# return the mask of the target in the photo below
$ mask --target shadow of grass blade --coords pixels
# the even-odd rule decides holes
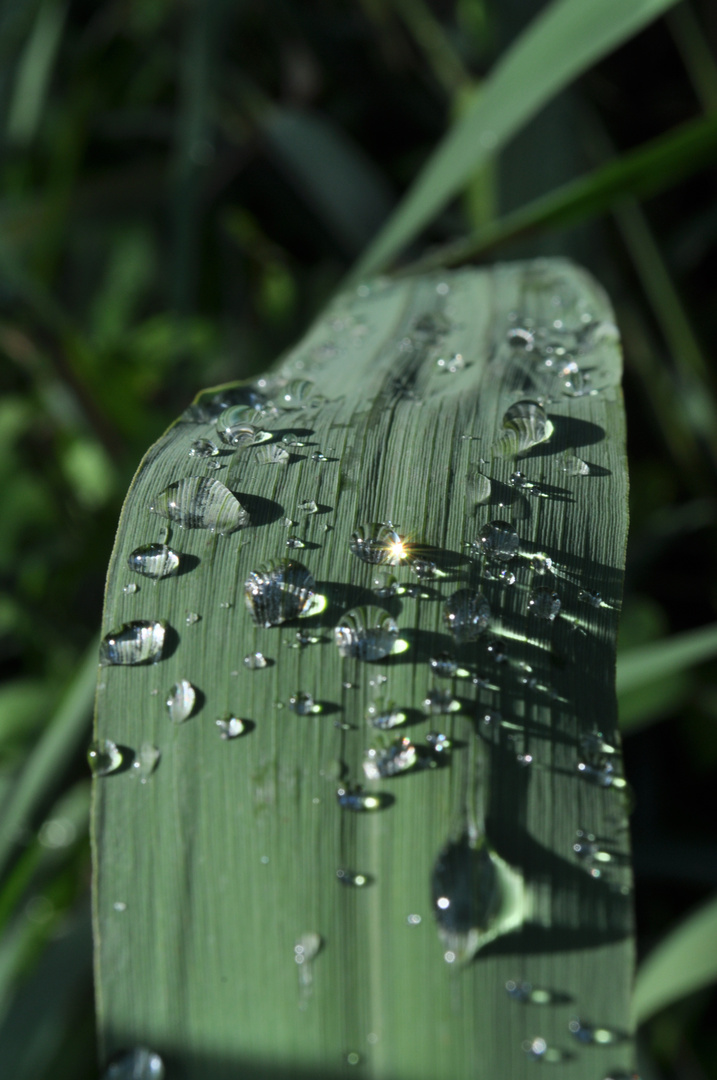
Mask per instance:
[[[627,1023],[633,956],[626,811],[616,730],[614,655],[625,546],[626,476],[619,354],[608,300],[588,275],[564,261],[542,261],[366,285],[342,296],[273,372],[253,385],[209,391],[147,452],[122,513],[107,585],[104,634],[131,622],[167,623],[162,658],[154,664],[105,666],[99,673],[97,736],[123,747],[123,767],[94,781],[96,969],[99,1023],[105,1058],[123,1047],[148,1046],[164,1055],[170,1078],[338,1078],[349,1074],[403,1080],[532,1076],[535,1064],[522,1045],[556,1054],[566,1080],[593,1080],[600,1067],[629,1069],[633,1056]],[[166,542],[180,554],[180,571],[156,580],[130,572],[127,557],[141,546],[165,542],[165,519],[149,512],[172,483],[204,474],[225,484],[251,515],[250,526],[222,534],[172,525]],[[290,617],[279,626],[255,626],[244,602],[244,581],[261,589],[270,559],[298,561],[258,610],[259,623]],[[489,521],[509,521],[493,533],[510,547],[512,522],[520,533],[520,552],[489,565],[473,543]],[[520,416],[521,459],[493,455],[507,410]],[[131,763],[146,742],[162,754],[143,784]],[[610,1033],[610,1050],[573,1038],[568,1024],[579,1016],[586,1042],[594,1028]],[[350,646],[361,622],[381,622],[368,645]],[[248,445],[245,419],[252,418],[273,440]],[[359,783],[380,808],[356,813],[338,803],[360,804]],[[233,450],[217,439],[216,414],[230,406],[218,425],[243,443]],[[222,445],[216,456],[189,456],[200,438]],[[576,363],[567,376],[554,363],[564,345]],[[376,716],[398,717],[406,722],[395,730],[377,730]],[[171,723],[164,700],[172,696],[183,722]],[[244,734],[228,739],[230,718],[245,722]],[[347,610],[341,649],[332,631]],[[466,962],[445,962],[454,941]],[[403,646],[381,658],[394,639],[394,620]],[[250,668],[243,661],[258,652],[269,662]],[[520,491],[510,483],[516,468],[526,475]],[[312,587],[320,598],[299,618]],[[548,419],[537,406],[510,407],[539,397]],[[530,325],[533,345],[513,333]]]

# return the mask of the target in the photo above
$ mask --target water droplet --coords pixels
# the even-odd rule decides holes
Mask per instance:
[[[471,470],[468,475],[467,480],[469,492],[476,505],[482,505],[490,500],[492,488],[491,480],[486,476],[477,470]]]
[[[461,353],[456,353],[447,358],[441,357],[436,360],[436,365],[440,372],[454,374],[464,369],[466,365],[465,359]]]
[[[397,709],[395,702],[382,698],[378,698],[369,704],[366,710],[366,720],[374,727],[381,730],[387,730],[402,725],[406,720],[406,713]]]
[[[537,573],[543,575],[547,573],[552,573],[553,561],[550,557],[542,553],[536,553],[532,558],[530,564],[532,569]]]
[[[502,423],[504,430],[492,447],[493,453],[500,456],[511,457],[526,453],[533,447],[550,439],[554,429],[542,406],[536,402],[527,400],[517,402],[508,409],[504,415]]]
[[[297,505],[297,510],[307,514],[314,514],[318,512],[318,506],[314,499],[299,502]]]
[[[573,447],[565,450],[561,458],[561,466],[562,470],[566,475],[573,476],[584,476],[590,474],[590,466],[584,461],[577,456]]]
[[[350,541],[350,551],[363,561],[372,564],[397,565],[407,557],[401,538],[391,525],[380,522],[376,522],[360,526],[353,532]]]
[[[328,457],[320,451],[315,451],[311,456],[312,461],[317,462],[324,462],[328,461]]]
[[[136,583],[129,583],[123,587],[123,593],[130,595],[137,593],[140,590]]]
[[[160,750],[154,745],[147,741],[143,741],[132,763],[131,775],[136,778],[143,784],[147,782],[157,767],[160,757]]]
[[[229,740],[236,738],[247,732],[247,726],[245,722],[236,716],[227,716],[214,721],[220,733],[222,739]]]
[[[137,548],[128,556],[128,566],[130,570],[147,577],[154,579],[161,579],[177,574],[180,566],[180,555],[164,544],[149,544]]]
[[[567,1060],[570,1056],[558,1048],[549,1046],[544,1038],[538,1037],[531,1040],[524,1040],[522,1044],[522,1048],[528,1057],[537,1062],[544,1063],[558,1064]]]
[[[389,613],[381,608],[373,606],[364,606],[345,612],[334,629],[334,639],[342,657],[353,657],[365,661],[376,661],[389,655],[394,647],[398,633],[398,625]]]
[[[484,632],[488,625],[490,617],[490,607],[484,596],[479,591],[467,588],[456,590],[445,602],[443,608],[443,620],[457,644],[475,640]]]
[[[539,618],[551,621],[555,619],[559,612],[561,607],[561,602],[558,593],[546,587],[540,587],[532,591],[529,598],[528,605],[529,612]]]
[[[187,625],[193,625],[200,621],[201,617],[198,613],[188,611],[186,614],[185,621]]]
[[[126,902],[120,901],[115,901],[113,904],[113,909],[119,913],[123,913],[127,910],[127,906]]]
[[[491,638],[486,643],[486,651],[489,657],[496,663],[501,664],[507,662],[508,658],[508,654],[504,646],[500,640],[496,638]]]
[[[532,351],[535,342],[534,335],[531,330],[523,327],[513,327],[508,330],[506,337],[509,345],[516,348],[521,348],[527,351]]]
[[[483,526],[473,546],[491,560],[506,562],[514,558],[520,551],[520,539],[516,530],[510,523],[499,520],[494,520]]]
[[[323,940],[320,934],[312,931],[309,931],[302,934],[296,941],[294,947],[294,958],[296,963],[300,965],[311,962],[319,953],[323,946]]]
[[[136,1047],[128,1051],[122,1051],[112,1057],[103,1076],[103,1080],[164,1080],[165,1074],[164,1064],[159,1054],[145,1047]]]
[[[268,666],[268,662],[264,654],[259,651],[245,655],[243,662],[245,667],[251,670],[257,670],[265,668]]]
[[[305,443],[301,441],[299,437],[291,433],[282,436],[281,443],[288,446],[304,447]]]
[[[395,596],[399,590],[399,586],[397,580],[394,575],[387,571],[382,571],[375,574],[372,580],[371,588],[377,597],[384,599]]]
[[[572,1035],[580,1042],[584,1044],[601,1045],[612,1045],[620,1041],[622,1037],[616,1030],[592,1025],[575,1017],[569,1021],[568,1028]]]
[[[87,752],[87,758],[92,774],[96,776],[106,776],[118,770],[123,762],[123,756],[115,742],[109,739],[101,739],[91,742]]]
[[[212,441],[206,438],[201,438],[192,442],[189,451],[189,457],[208,458],[212,458],[218,456],[219,452],[218,446]]]
[[[600,787],[609,787],[613,785],[616,779],[614,767],[611,762],[604,760],[596,763],[582,762],[578,763],[577,767],[578,773],[583,779]]]
[[[448,843],[440,853],[433,868],[432,881],[433,904],[440,938],[447,950],[443,957],[449,962],[465,962],[470,960],[480,948],[500,935],[516,928],[522,923],[525,907],[523,878],[495,852],[484,835],[472,836],[467,832],[457,841]]]
[[[220,469],[223,467],[223,463],[217,459],[212,459],[206,463],[206,467],[215,471]]]
[[[310,406],[314,408],[319,407],[325,399],[316,393],[315,383],[306,379],[296,379],[283,386],[276,398],[276,403],[279,408],[287,410],[298,409],[304,409]]]
[[[531,1004],[546,1005],[555,1003],[559,996],[552,991],[544,988],[534,987],[528,982],[520,980],[508,980],[505,984],[505,988],[508,995],[512,1000],[525,1004]]]
[[[188,680],[183,679],[173,685],[166,700],[166,704],[171,721],[178,724],[187,720],[191,715],[196,703],[196,690]]]
[[[427,693],[423,701],[423,708],[427,715],[443,715],[460,710],[460,704],[453,696],[450,690],[446,689],[432,688]]]
[[[449,653],[444,652],[436,656],[430,658],[429,663],[431,670],[437,677],[450,678],[456,675],[458,668],[458,664]]]
[[[433,578],[436,574],[437,568],[436,563],[428,559],[422,558],[410,557],[409,562],[410,568],[421,581]]]
[[[291,534],[286,540],[286,546],[291,549],[301,549],[305,548],[305,544],[298,536]]]
[[[217,432],[222,442],[226,445],[236,448],[249,446],[264,442],[271,438],[270,433],[260,430],[253,424],[248,421],[246,406],[232,406],[221,413],[216,423]]]
[[[396,740],[386,747],[382,748],[371,748],[366,751],[363,763],[363,770],[368,780],[376,780],[402,774],[411,769],[416,765],[418,758],[416,748],[408,738],[404,737]]]
[[[225,485],[208,477],[191,477],[171,484],[155,498],[150,511],[189,529],[207,529],[222,535],[231,533],[248,525],[250,520],[248,513],[239,501]]]
[[[361,1058],[358,1052],[353,1051],[346,1054],[346,1064],[350,1066],[355,1066],[360,1064]]]
[[[601,592],[582,589],[578,593],[578,600],[587,603],[596,608],[600,608],[603,603]]]
[[[381,809],[387,805],[386,797],[377,794],[366,792],[360,787],[347,788],[341,787],[337,789],[337,799],[341,808],[357,812],[367,812]]]
[[[406,923],[410,926],[416,926],[421,924],[422,918],[419,914],[411,913],[406,918]]]
[[[336,876],[340,883],[344,885],[359,888],[365,887],[370,881],[369,877],[365,874],[347,869],[340,869],[336,871]]]
[[[163,620],[154,621],[144,620],[135,620],[109,632],[102,640],[100,648],[100,663],[107,666],[114,665],[133,665],[158,662],[161,658],[168,624]]]
[[[247,606],[256,625],[266,628],[279,625],[286,621],[298,617],[308,609],[315,596],[315,580],[305,566],[292,560],[281,560],[266,563],[256,571],[252,571],[245,583],[245,597]]]
[[[256,454],[255,460],[258,464],[265,465],[287,465],[290,459],[291,454],[278,443],[260,446]]]
[[[314,698],[309,692],[298,691],[289,698],[289,706],[292,711],[301,716],[309,715],[320,711],[320,707],[316,705]]]
[[[443,733],[433,731],[426,734],[425,739],[435,754],[439,754],[446,755],[452,748],[452,743],[449,737]]]

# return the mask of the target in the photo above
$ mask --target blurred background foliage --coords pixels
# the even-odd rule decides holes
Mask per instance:
[[[258,373],[295,341],[344,278],[451,122],[474,99],[496,58],[544,5],[529,0],[234,0],[5,0],[0,6],[0,485],[0,873],[0,1057],[16,1080],[95,1077],[89,905],[88,776],[84,765],[104,576],[124,492],[144,451],[201,387]],[[612,295],[625,344],[632,520],[621,651],[716,622],[717,416],[714,363],[717,269],[717,7],[705,0],[680,4],[587,73],[542,111],[436,220],[407,260],[469,234],[474,261],[568,254],[593,270]],[[717,852],[713,807],[717,748],[717,672],[689,655],[676,671],[637,680],[620,695],[628,774],[638,796],[633,819],[640,956],[716,890]],[[717,1006],[709,986],[660,1011],[641,1030],[645,1080],[698,1080],[717,1075]]]

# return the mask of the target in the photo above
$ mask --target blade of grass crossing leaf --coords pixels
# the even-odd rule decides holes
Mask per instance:
[[[597,728],[615,742],[614,646],[624,556],[626,487],[619,353],[611,336],[600,340],[591,359],[601,376],[597,395],[553,396],[551,440],[521,459],[520,467],[552,497],[508,500],[515,461],[492,452],[504,412],[546,376],[526,366],[507,339],[511,311],[552,326],[558,308],[567,327],[614,318],[602,291],[581,271],[566,262],[538,262],[367,285],[340,298],[279,367],[257,386],[209,393],[147,453],[123,510],[106,593],[105,633],[133,620],[166,620],[172,629],[169,650],[157,664],[103,668],[96,732],[135,753],[147,741],[162,752],[157,769],[143,785],[130,767],[95,780],[94,814],[97,1011],[104,1055],[138,1044],[151,1046],[185,1079],[244,1077],[337,1078],[352,1075],[408,1080],[532,1077],[536,1065],[522,1045],[540,1035],[560,1061],[564,1080],[595,1080],[595,1050],[572,1039],[567,1025],[577,1011],[625,1038],[611,1048],[610,1063],[628,1070],[633,1052],[627,1029],[632,967],[630,881],[619,753],[610,756],[616,783],[603,788],[577,769],[587,761],[581,738]],[[461,875],[472,864],[468,849],[445,846],[477,831],[484,816],[490,841],[525,893],[509,913],[515,925],[461,966],[436,932],[430,883],[438,854]],[[171,525],[170,543],[185,561],[185,572],[126,593],[128,554],[162,537],[165,521],[149,510],[168,485],[194,475],[223,481],[252,515],[250,526],[225,536]],[[305,565],[317,581],[316,615],[266,629],[254,625],[242,594],[249,573],[287,555]],[[217,438],[216,414],[251,391],[264,393],[281,407],[257,418],[275,441],[221,453],[218,471],[187,452],[199,438]],[[343,612],[375,604],[398,621],[403,648],[374,663],[340,655],[332,632]],[[482,637],[456,646],[443,619],[444,603],[459,589],[483,590],[507,660],[496,664]],[[364,562],[349,547],[356,527],[390,520],[412,552],[436,563],[435,576],[422,580],[406,561],[397,566]],[[488,520],[515,518],[522,542],[511,586],[487,570],[471,543]],[[386,780],[369,778],[377,754],[405,735],[404,751],[426,765]],[[600,835],[613,856],[598,875],[573,852],[577,828]],[[197,687],[196,711],[183,723],[171,723],[164,701],[181,678]],[[391,805],[357,814],[338,805],[337,791],[358,784]],[[511,979],[548,989],[551,1003],[537,1014],[505,993]],[[600,472],[569,478],[563,470],[563,450],[580,445]],[[377,731],[369,712],[393,702],[407,722],[396,731]],[[428,659],[449,650],[463,673],[451,679],[434,674]],[[234,716],[248,724],[243,736],[223,741],[215,722]],[[538,618],[528,606],[533,589],[536,603],[562,599],[558,618]],[[385,570],[399,578],[403,591],[376,594],[372,580]],[[599,588],[611,606],[594,608],[579,601],[580,587]],[[429,749],[431,730],[454,741],[447,760]],[[476,473],[493,478],[492,494],[476,501]],[[459,353],[466,365],[449,375],[435,361]],[[555,578],[540,573],[537,552],[554,560]],[[242,660],[259,650],[269,663],[252,671]],[[455,884],[444,869],[436,885],[452,894]],[[263,463],[282,449],[292,456],[283,464]],[[470,919],[475,922],[475,889],[469,885]]]
[[[634,1007],[637,1022],[642,1024],[661,1009],[717,980],[717,901],[713,899],[684,919],[656,946],[639,967],[635,984]]]
[[[717,653],[717,625],[713,624],[693,631],[689,631],[649,645],[631,650],[618,658],[616,684],[618,693],[627,692],[645,685],[658,678],[677,673],[713,658]]]
[[[422,170],[402,202],[357,265],[352,278],[368,275],[386,267],[467,184],[471,174],[496,153],[541,107],[582,72],[667,10],[675,0],[557,0],[540,14],[500,60],[498,66],[484,83],[483,93],[472,108],[448,132]]]

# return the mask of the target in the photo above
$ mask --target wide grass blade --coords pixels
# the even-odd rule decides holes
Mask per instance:
[[[627,692],[648,684],[656,679],[675,674],[712,658],[717,654],[717,625],[713,624],[696,630],[688,631],[648,645],[633,649],[621,655],[617,665],[616,686],[619,693]]]
[[[653,950],[640,965],[635,983],[634,1006],[637,1022],[641,1024],[663,1008],[717,980],[717,902],[714,898],[680,922]]]
[[[619,353],[608,300],[588,276],[564,261],[544,261],[368,284],[339,298],[277,370],[254,384],[206,392],[148,453],[137,472],[122,515],[107,584],[104,633],[136,620],[168,622],[159,663],[103,666],[99,675],[97,736],[117,743],[124,760],[118,771],[94,780],[96,978],[103,1058],[136,1044],[150,1046],[182,1079],[379,1077],[402,1080],[533,1077],[535,1057],[559,1061],[564,1080],[593,1080],[601,1066],[629,1070],[633,1057],[628,1024],[633,958],[628,839],[613,682],[615,638],[625,549],[626,477]],[[306,617],[266,629],[254,625],[244,602],[244,582],[268,561],[288,557],[304,563],[316,580],[317,600]],[[189,524],[190,496],[221,480],[251,515],[250,526],[222,535],[169,522],[155,512],[169,507],[168,485],[201,478],[174,490]],[[402,647],[374,663],[340,655],[332,633],[343,612],[374,605],[397,620]],[[216,417],[230,402],[257,406],[256,424],[272,439],[201,458],[199,439],[218,441]],[[491,607],[489,630],[462,644],[453,642],[443,604],[460,589],[481,590]],[[132,572],[127,559],[139,546],[165,541],[181,555],[180,573],[155,581]],[[363,755],[405,735],[402,752],[419,763],[393,779],[367,779]],[[365,548],[397,565],[364,562],[349,548],[353,530],[388,520],[403,539],[398,547]],[[436,910],[446,927],[444,892],[455,906],[464,881],[468,923],[455,944],[436,933],[430,880],[441,853]],[[486,561],[478,539],[488,521],[507,520],[520,535],[520,550],[505,561]],[[490,915],[478,884],[493,872],[517,898]],[[562,377],[536,343],[567,342],[580,364]],[[382,808],[356,813],[338,804],[361,783]],[[391,701],[407,722],[395,731],[379,732],[370,717]],[[531,405],[507,428],[501,418],[517,401],[544,399],[549,423]],[[197,689],[185,722],[171,722],[165,699],[181,717],[181,679]],[[154,774],[137,769],[145,742],[161,751]],[[245,723],[245,734],[228,740],[225,725],[233,717]],[[239,512],[225,495],[215,506],[239,521]],[[270,662],[252,670],[243,661],[259,651]],[[430,731],[451,739],[453,750],[437,750]],[[518,461],[504,453],[522,438],[525,453]],[[279,593],[272,605],[282,611],[296,594]]]
[[[539,15],[500,60],[498,66],[483,85],[483,91],[473,107],[456,122],[433,153],[398,208],[357,265],[354,277],[369,275],[388,266],[452,198],[463,190],[473,173],[482,166],[555,95],[589,67],[672,6],[673,0],[556,0]]]

